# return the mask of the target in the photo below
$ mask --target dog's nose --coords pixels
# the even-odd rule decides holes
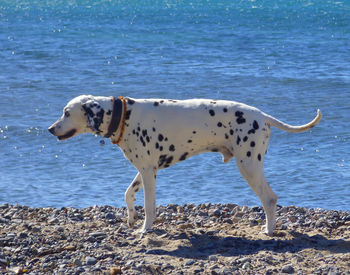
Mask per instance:
[[[52,134],[54,135],[55,131],[55,127],[52,126],[48,128],[48,131]]]

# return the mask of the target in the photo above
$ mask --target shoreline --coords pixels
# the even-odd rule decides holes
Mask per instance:
[[[125,207],[95,206],[80,209],[71,207],[55,208],[33,208],[25,206],[4,204],[0,205],[0,274],[140,274],[274,274],[278,273],[295,274],[350,274],[350,211],[315,209],[291,206],[277,208],[277,228],[272,238],[261,233],[261,227],[265,222],[265,216],[262,207],[250,207],[233,204],[213,204],[207,203],[198,205],[190,204],[181,205],[171,204],[157,207],[157,218],[151,230],[141,240],[137,231],[141,226],[143,221],[143,207],[137,206],[139,217],[134,229],[127,228]]]

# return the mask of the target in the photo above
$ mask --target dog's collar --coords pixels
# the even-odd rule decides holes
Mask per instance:
[[[118,130],[119,128],[119,136],[117,140],[115,142],[114,138],[111,143],[116,144],[118,145],[122,138],[124,130],[125,124],[126,105],[126,101],[124,97],[120,96],[116,98],[112,96],[111,99],[113,103],[113,106],[112,117],[109,125],[107,134],[104,136],[107,138],[111,138]]]

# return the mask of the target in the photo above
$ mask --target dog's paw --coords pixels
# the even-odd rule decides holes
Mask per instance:
[[[129,227],[132,228],[133,228],[138,217],[138,215],[136,211],[132,210],[128,212],[128,220],[127,222]]]
[[[141,235],[139,237],[140,240],[144,238],[148,232],[150,230],[143,229],[143,228],[139,230],[136,232]]]
[[[134,220],[130,220],[130,218],[127,222],[129,228],[133,228],[135,224],[135,221]]]
[[[273,235],[274,230],[272,229],[269,230],[267,226],[265,225],[264,224],[261,228],[263,233],[267,235],[268,236],[272,237]]]

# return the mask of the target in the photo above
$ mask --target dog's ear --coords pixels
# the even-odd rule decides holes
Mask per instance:
[[[88,101],[82,105],[82,109],[83,109],[87,118],[87,125],[91,130],[97,134],[98,134],[102,131],[99,128],[100,126],[103,122],[104,111],[96,100],[90,100]]]

